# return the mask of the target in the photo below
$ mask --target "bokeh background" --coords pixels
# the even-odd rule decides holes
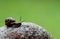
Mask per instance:
[[[4,22],[5,18],[10,17],[11,17],[15,18],[17,22],[20,22],[20,15],[22,18],[21,19],[24,21],[28,22],[32,22],[42,26],[43,27],[49,32],[51,33],[54,38],[55,39],[60,39],[60,1],[58,0],[0,0],[0,26],[4,26]]]

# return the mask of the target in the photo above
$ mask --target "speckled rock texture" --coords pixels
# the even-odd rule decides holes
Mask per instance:
[[[5,26],[1,27],[0,30],[0,39],[52,39],[51,35],[43,28],[40,26],[36,24],[29,22],[22,22],[21,26],[17,28],[12,28],[14,27],[8,28]]]

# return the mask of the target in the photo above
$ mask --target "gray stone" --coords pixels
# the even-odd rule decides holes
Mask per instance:
[[[52,39],[52,37],[45,29],[38,25],[30,22],[22,22],[21,26],[17,28],[8,28],[5,26],[1,27],[0,30],[0,39]]]

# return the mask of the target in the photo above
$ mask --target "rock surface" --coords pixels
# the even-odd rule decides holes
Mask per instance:
[[[1,27],[0,30],[0,39],[52,39],[51,35],[43,28],[40,26],[30,22],[22,22],[21,26],[17,28],[8,28],[5,26]]]

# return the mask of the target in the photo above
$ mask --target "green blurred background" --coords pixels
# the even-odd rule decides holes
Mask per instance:
[[[4,24],[4,22],[5,18],[10,17],[11,17],[15,18],[18,23],[20,20],[20,16],[22,16],[22,20],[26,21],[27,22],[32,22],[42,26],[43,27],[49,32],[51,33],[54,38],[55,39],[60,39],[60,29],[59,31],[60,25],[60,17],[59,19],[60,15],[60,1],[58,0],[0,0],[0,26],[3,26]]]

